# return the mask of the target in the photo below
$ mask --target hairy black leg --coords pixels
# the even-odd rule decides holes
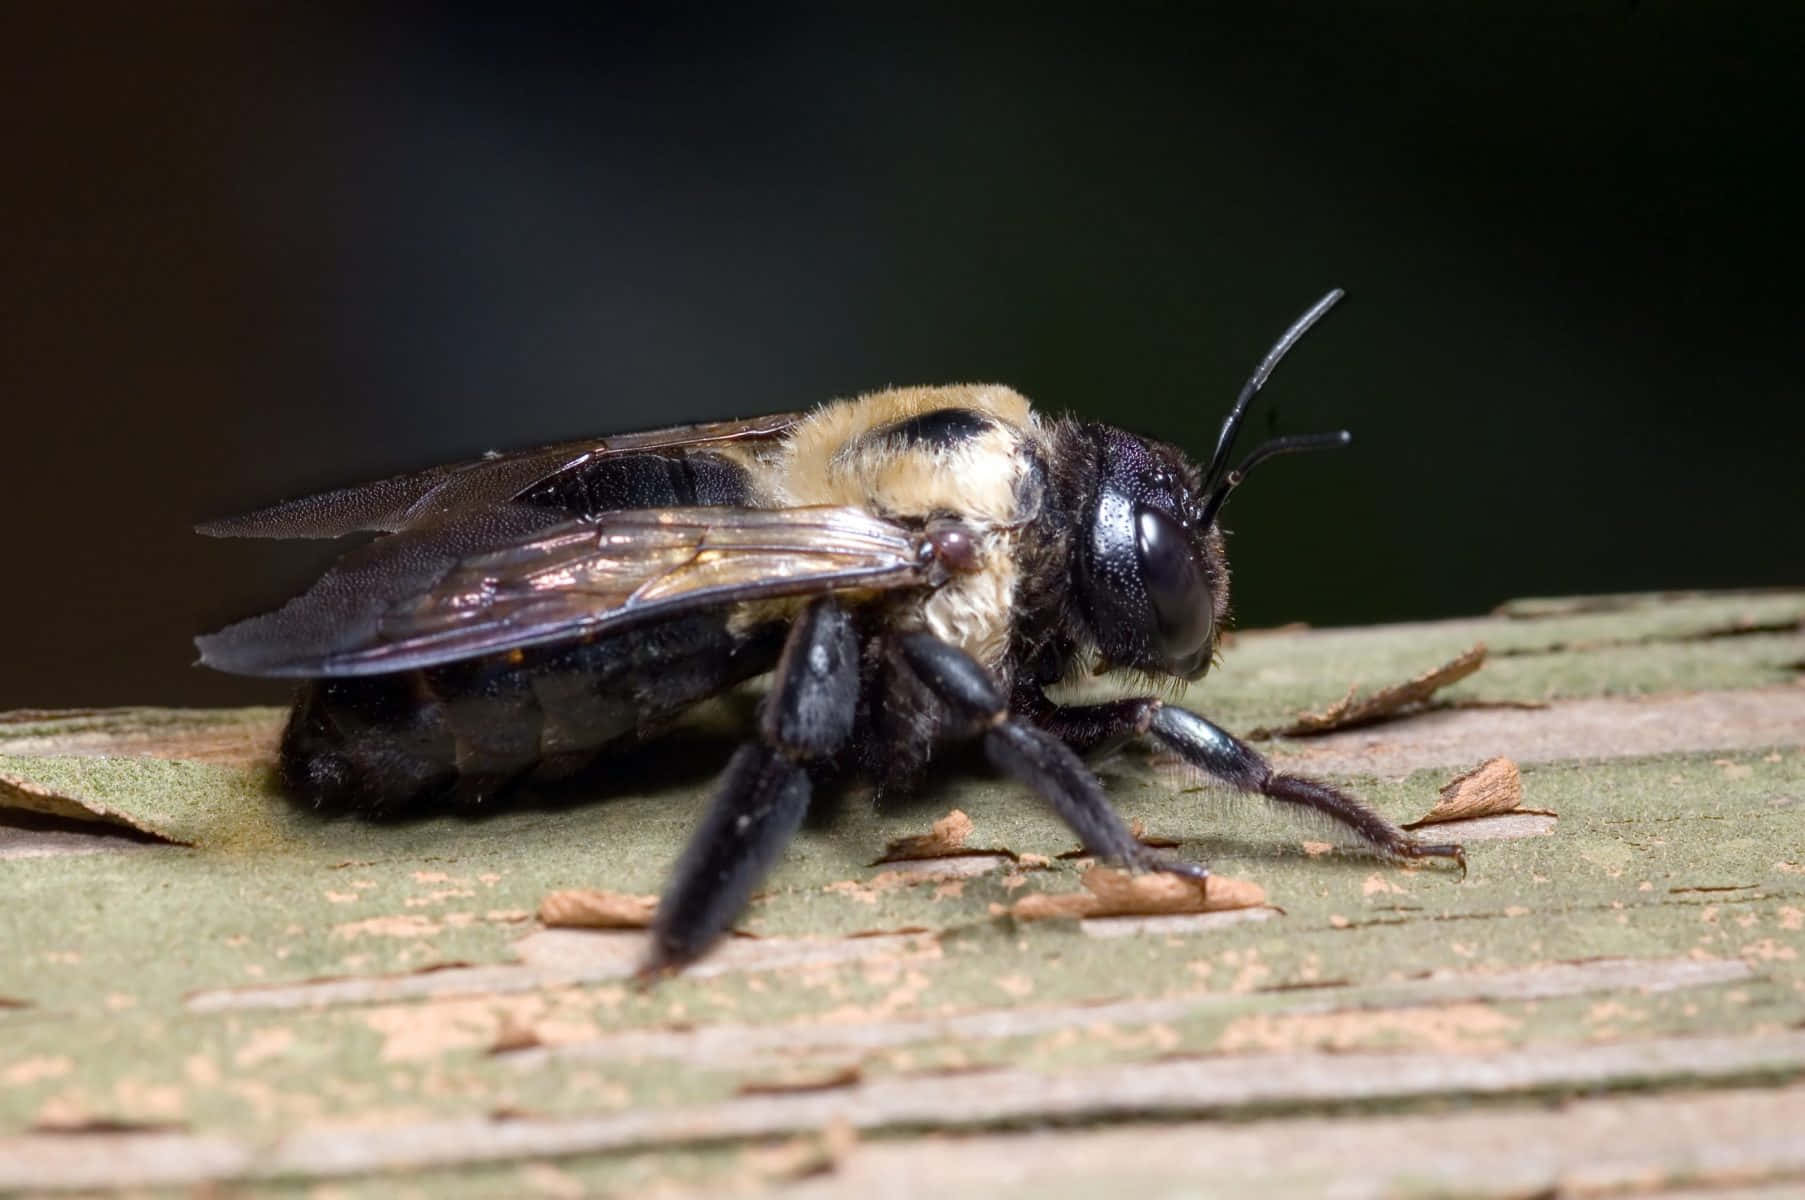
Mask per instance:
[[[807,764],[837,754],[851,734],[859,688],[859,651],[850,620],[830,599],[817,600],[796,622],[787,640],[759,720],[759,740],[740,747],[724,773],[709,811],[676,865],[656,912],[649,955],[641,971],[642,977],[673,970],[698,957],[730,923],[801,822],[812,794]]]
[[[1174,859],[1141,844],[1109,804],[1099,782],[1070,747],[1057,737],[1012,714],[987,670],[963,651],[925,632],[906,635],[899,642],[900,653],[913,673],[956,715],[980,729],[986,755],[994,765],[1045,797],[1091,853],[1139,869],[1158,870],[1200,878],[1208,875],[1204,867]]]
[[[1180,754],[1188,763],[1242,790],[1315,810],[1347,827],[1376,849],[1397,859],[1450,858],[1466,869],[1463,848],[1453,843],[1421,843],[1361,801],[1325,783],[1310,778],[1275,772],[1264,756],[1213,723],[1188,711],[1152,698],[1133,698],[1087,706],[1058,706],[1047,700],[1039,688],[1030,683],[1017,687],[1016,707],[1033,715],[1037,724],[1080,752],[1117,746],[1140,735],[1150,735]]]
[[[1154,714],[1161,702],[1151,698],[1131,698],[1083,706],[1063,706],[1052,703],[1036,685],[1022,685],[1017,687],[1011,708],[1045,731],[1054,735],[1081,755],[1099,754],[1118,748],[1148,731]]]
[[[1461,846],[1450,843],[1422,843],[1358,799],[1318,780],[1276,772],[1268,761],[1255,750],[1208,720],[1176,706],[1160,704],[1151,715],[1148,732],[1193,765],[1240,789],[1274,800],[1310,808],[1344,825],[1380,852],[1399,859],[1446,858],[1456,861],[1465,875],[1466,861]]]

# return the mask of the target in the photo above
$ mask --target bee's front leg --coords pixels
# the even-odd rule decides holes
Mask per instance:
[[[1087,851],[1136,869],[1163,871],[1202,879],[1209,873],[1202,865],[1184,862],[1143,845],[1112,808],[1098,780],[1066,742],[1011,712],[1000,689],[982,665],[962,650],[925,632],[902,636],[896,646],[909,668],[954,715],[976,726],[989,761],[1045,798],[1079,837]]]
[[[1273,800],[1309,808],[1345,826],[1381,853],[1399,859],[1446,858],[1458,863],[1464,878],[1467,865],[1462,847],[1452,843],[1423,843],[1360,800],[1322,781],[1275,771],[1262,755],[1212,722],[1177,706],[1160,704],[1149,721],[1148,732],[1193,765],[1238,788]]]
[[[1450,843],[1423,843],[1360,800],[1322,781],[1275,771],[1261,754],[1217,725],[1185,709],[1150,698],[1134,698],[1094,705],[1062,707],[1053,704],[1033,688],[1017,689],[1016,706],[1035,713],[1036,723],[1082,752],[1106,749],[1143,735],[1151,736],[1179,754],[1187,763],[1243,791],[1310,809],[1342,824],[1382,854],[1401,859],[1448,858],[1467,868],[1462,846]]]
[[[677,864],[656,911],[649,955],[639,974],[644,978],[676,969],[699,956],[741,911],[751,892],[800,825],[813,793],[807,766],[837,754],[849,740],[859,695],[859,652],[851,620],[829,597],[813,603],[792,627],[759,718],[759,739],[738,748],[721,779],[716,796]]]
[[[1012,699],[1012,709],[1060,739],[1082,756],[1101,755],[1117,749],[1149,732],[1154,715],[1161,706],[1161,701],[1150,697],[1129,698],[1090,705],[1055,705],[1037,686],[1025,683],[1018,686]]]

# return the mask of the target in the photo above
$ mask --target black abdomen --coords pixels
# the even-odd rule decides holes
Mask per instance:
[[[592,641],[549,646],[395,674],[310,681],[302,687],[284,735],[280,758],[282,781],[291,795],[322,807],[387,815],[437,806],[467,808],[485,803],[522,781],[555,781],[585,766],[606,746],[652,731],[687,707],[774,666],[781,643],[781,628],[744,639],[729,634],[724,613],[703,613],[619,633]]]
[[[724,613],[702,613],[584,641],[545,646],[395,674],[315,680],[303,685],[285,731],[279,759],[284,786],[292,795],[323,807],[387,815],[436,806],[469,808],[483,803],[523,781],[554,781],[584,767],[603,748],[652,730],[691,705],[775,665],[782,630],[747,639],[729,634]],[[588,517],[618,509],[749,503],[751,486],[744,468],[717,453],[685,451],[607,455],[552,475],[515,499]]]
[[[593,517],[608,511],[686,506],[733,506],[751,503],[751,483],[745,468],[719,455],[698,449],[677,452],[608,455],[552,475],[516,498],[520,502],[563,509],[579,517]]]

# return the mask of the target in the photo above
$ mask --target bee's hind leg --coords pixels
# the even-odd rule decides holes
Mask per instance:
[[[1027,785],[1050,802],[1059,816],[1078,834],[1087,851],[1130,867],[1205,878],[1208,870],[1201,865],[1185,862],[1143,845],[1111,807],[1099,781],[1067,743],[1011,711],[998,687],[983,666],[962,650],[925,632],[903,636],[896,645],[909,668],[953,714],[979,727],[986,755],[995,766]]]
[[[759,738],[737,750],[721,778],[714,800],[677,864],[656,910],[649,954],[639,973],[644,978],[674,970],[698,957],[741,911],[751,892],[800,825],[812,797],[808,765],[840,752],[851,735],[859,687],[859,651],[850,619],[830,598],[814,602],[792,627],[759,718]]]

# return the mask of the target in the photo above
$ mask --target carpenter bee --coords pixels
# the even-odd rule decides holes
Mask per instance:
[[[710,807],[676,865],[657,910],[646,971],[673,970],[701,955],[729,924],[804,817],[816,779],[835,768],[856,768],[892,791],[912,787],[940,743],[977,738],[992,765],[1041,794],[1095,855],[1134,869],[1206,877],[1206,869],[1139,843],[1080,757],[1146,736],[1227,785],[1333,819],[1385,857],[1465,859],[1458,845],[1421,843],[1359,800],[1321,781],[1275,771],[1259,753],[1203,717],[1150,696],[1073,707],[1049,700],[1046,688],[1097,667],[1195,681],[1210,668],[1228,608],[1228,570],[1217,513],[1252,467],[1280,453],[1345,445],[1347,433],[1272,439],[1230,465],[1247,405],[1287,351],[1342,295],[1335,290],[1285,331],[1244,386],[1202,469],[1174,447],[1095,422],[1039,416],[1009,387],[969,385],[888,390],[789,414],[685,426],[498,454],[290,502],[198,527],[205,535],[310,538],[379,531],[283,608],[197,639],[202,664],[227,672],[304,678],[280,746],[280,777],[290,794],[322,807],[378,814],[489,803],[523,782],[555,780],[661,729],[688,707],[759,675],[772,675],[754,730],[726,765]]]

